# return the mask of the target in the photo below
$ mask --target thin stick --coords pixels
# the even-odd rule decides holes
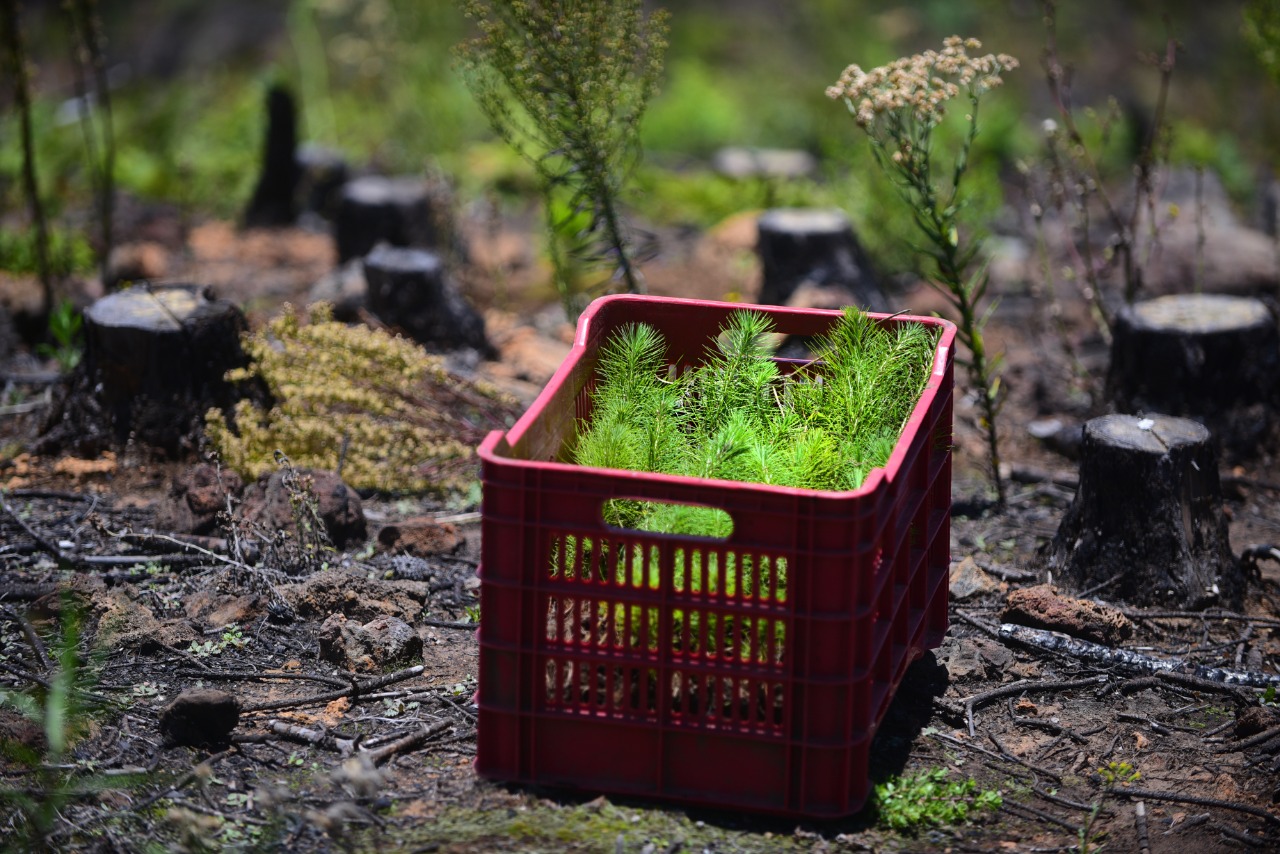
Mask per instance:
[[[462,630],[474,630],[479,628],[480,624],[477,622],[455,622],[432,619],[433,618],[420,618],[416,621],[422,625],[439,628]]]
[[[35,654],[42,670],[48,671],[52,667],[45,646],[29,621],[22,615],[8,607],[3,607],[3,613],[19,624],[28,643]]]
[[[226,681],[243,680],[251,681],[288,680],[302,680],[318,682],[345,689],[351,685],[348,681],[333,677],[317,674],[274,672],[242,671],[214,671],[180,670],[174,675],[209,680],[222,680]]]
[[[1145,804],[1144,801],[1139,800],[1135,806],[1135,820],[1140,854],[1150,854],[1150,846]]]
[[[1263,744],[1280,735],[1280,726],[1274,726],[1240,742],[1218,749],[1218,753],[1241,752]]]
[[[1003,697],[1025,693],[1053,692],[1104,684],[1109,677],[1102,675],[1076,680],[1039,682],[1023,680],[971,696],[963,701],[968,727],[969,734],[972,738],[975,734],[973,715],[975,707]]]
[[[1176,793],[1118,786],[1109,790],[1113,794],[1132,799],[1140,798],[1232,810],[1260,818],[1271,824],[1280,826],[1280,818],[1263,809],[1236,802],[1195,796]]]
[[[131,807],[131,812],[140,813],[171,793],[185,787],[200,775],[202,767],[211,769],[215,763],[239,750],[234,746],[210,756],[199,763],[176,782],[158,791],[139,804]]]
[[[376,678],[364,683],[357,683],[343,689],[312,696],[251,704],[242,707],[243,712],[252,712],[269,711],[300,706],[332,702],[334,700],[349,696],[353,697],[402,681],[421,675],[425,670],[425,665],[415,665],[415,666]]]
[[[343,757],[351,756],[355,752],[356,739],[342,738],[331,734],[322,729],[313,729],[283,721],[272,719],[266,723],[266,728],[274,734],[290,740],[300,742],[339,753]]]

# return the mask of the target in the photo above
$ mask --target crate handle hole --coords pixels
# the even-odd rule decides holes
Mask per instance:
[[[646,499],[612,498],[603,502],[601,516],[605,526],[624,531],[670,534],[701,537],[718,540],[728,540],[734,533],[734,521],[727,511],[713,506]]]

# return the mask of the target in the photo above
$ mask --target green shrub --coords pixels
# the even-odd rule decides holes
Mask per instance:
[[[245,348],[253,360],[251,367],[231,372],[230,381],[262,380],[276,401],[265,411],[246,399],[237,404],[232,423],[218,409],[208,412],[206,422],[210,443],[230,468],[251,479],[275,469],[278,450],[300,468],[339,469],[351,487],[391,492],[464,491],[476,475],[473,449],[489,426],[502,427],[513,406],[498,392],[448,373],[439,360],[408,340],[361,326],[349,327],[331,320],[331,307],[322,303],[311,306],[310,323],[303,324],[291,307],[263,330],[245,338]]]

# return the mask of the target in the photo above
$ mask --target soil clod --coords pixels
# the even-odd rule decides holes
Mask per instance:
[[[239,721],[241,705],[236,697],[226,692],[212,689],[194,689],[183,692],[161,711],[158,728],[168,743],[174,745],[197,746],[225,744]]]

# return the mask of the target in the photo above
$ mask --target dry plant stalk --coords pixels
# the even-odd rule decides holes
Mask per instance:
[[[1126,211],[1107,194],[1105,177],[1095,156],[1087,147],[1072,105],[1072,67],[1063,63],[1058,53],[1056,1],[1044,0],[1046,43],[1042,64],[1061,127],[1054,121],[1045,122],[1050,166],[1056,191],[1052,203],[1061,210],[1071,204],[1078,218],[1082,235],[1079,241],[1069,244],[1073,263],[1084,280],[1083,293],[1104,336],[1109,338],[1111,318],[1103,303],[1102,281],[1118,266],[1123,282],[1123,300],[1131,305],[1143,289],[1143,265],[1158,242],[1155,177],[1159,164],[1164,157],[1160,147],[1165,140],[1168,95],[1176,58],[1177,43],[1171,34],[1167,37],[1163,55],[1147,57],[1160,73],[1159,88],[1149,131],[1133,164],[1134,188],[1132,207]],[[1112,232],[1102,257],[1096,255],[1089,235],[1091,223],[1090,204],[1095,197]],[[1143,213],[1146,217],[1147,241],[1141,239]]]
[[[1001,358],[989,355],[983,331],[992,308],[979,309],[988,285],[986,263],[975,264],[982,246],[981,238],[960,232],[960,214],[967,202],[961,191],[978,125],[978,109],[982,94],[1002,84],[1001,74],[1018,66],[1017,60],[1005,54],[969,55],[968,50],[982,47],[976,39],[947,38],[941,51],[929,50],[868,71],[855,64],[848,67],[835,84],[826,90],[830,98],[844,100],[859,127],[867,134],[877,163],[890,177],[928,244],[925,250],[934,266],[929,282],[949,299],[959,315],[959,337],[970,353],[964,362],[971,384],[979,396],[979,425],[986,437],[989,473],[1001,508],[1007,497],[1001,473],[997,416],[1002,400],[1000,382]],[[968,98],[967,131],[947,171],[937,169],[937,146],[932,132],[944,118],[947,102],[964,94]]]

